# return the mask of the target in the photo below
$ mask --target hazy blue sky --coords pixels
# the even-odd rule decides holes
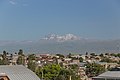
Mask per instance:
[[[52,34],[53,33],[61,35],[68,33],[70,33],[81,36],[81,37],[97,39],[120,39],[120,0],[0,0],[0,40],[37,40],[44,36],[48,34]]]

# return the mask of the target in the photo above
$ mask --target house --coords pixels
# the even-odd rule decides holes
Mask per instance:
[[[78,55],[73,55],[70,57],[75,58],[80,58],[82,56]]]
[[[106,62],[96,62],[94,63],[99,64],[105,67],[106,70],[108,67],[108,63]]]
[[[19,56],[20,55],[14,54],[13,54],[11,59],[10,62],[12,65],[16,65],[17,64],[17,60]]]
[[[70,58],[65,58],[64,57],[63,62],[67,64],[71,62],[72,59]]]
[[[72,60],[73,63],[75,63],[79,64],[81,62],[78,60]]]
[[[94,62],[103,66],[107,69],[108,68],[113,68],[118,66],[118,64],[117,63],[113,63],[101,62],[96,62],[98,61]]]
[[[118,66],[118,64],[116,63],[107,63],[107,67],[109,68],[113,68]]]
[[[27,68],[21,65],[10,65],[12,66],[8,65],[1,65],[0,68],[0,80],[40,80],[38,76],[33,72]]]
[[[0,73],[0,80],[10,80],[8,77],[5,73]]]
[[[81,80],[88,80],[88,78],[85,72],[85,68],[83,67],[79,67],[78,74],[79,75],[80,75]]]
[[[40,54],[40,57],[44,58],[42,59],[51,58],[51,55],[49,54]]]
[[[57,59],[58,64],[62,62],[62,60],[61,59]]]
[[[81,67],[85,67],[85,64],[88,64],[85,62],[80,62],[78,66]]]

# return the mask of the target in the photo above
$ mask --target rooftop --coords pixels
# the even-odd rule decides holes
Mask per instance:
[[[0,72],[2,76],[3,73],[7,75],[10,80],[40,80],[38,76],[37,78],[37,75],[33,72],[25,67],[21,65],[16,65],[12,66],[6,65],[1,65],[0,68]]]
[[[95,78],[99,78],[112,79],[120,79],[120,71],[108,71],[96,77],[92,77]]]

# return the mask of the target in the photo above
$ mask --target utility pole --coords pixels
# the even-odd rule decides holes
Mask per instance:
[[[42,69],[42,80],[43,80],[43,67]]]
[[[70,79],[68,80],[71,80],[71,76],[70,74]]]

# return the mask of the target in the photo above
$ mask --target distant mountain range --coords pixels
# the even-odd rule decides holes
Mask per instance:
[[[37,53],[35,54],[40,53],[61,53],[65,54],[70,53],[79,53],[84,54],[86,52],[91,52],[89,53],[93,52],[97,53],[112,52],[119,52],[120,50],[120,42],[119,38],[118,40],[94,40],[90,39],[82,38],[78,36],[76,36],[72,34],[68,34],[60,36],[59,35],[51,34],[53,35],[44,36],[46,37],[39,39],[41,40],[35,41],[0,41],[0,52],[2,53],[3,50],[7,50],[6,51],[11,53],[16,52],[20,49],[23,49],[25,53]]]

